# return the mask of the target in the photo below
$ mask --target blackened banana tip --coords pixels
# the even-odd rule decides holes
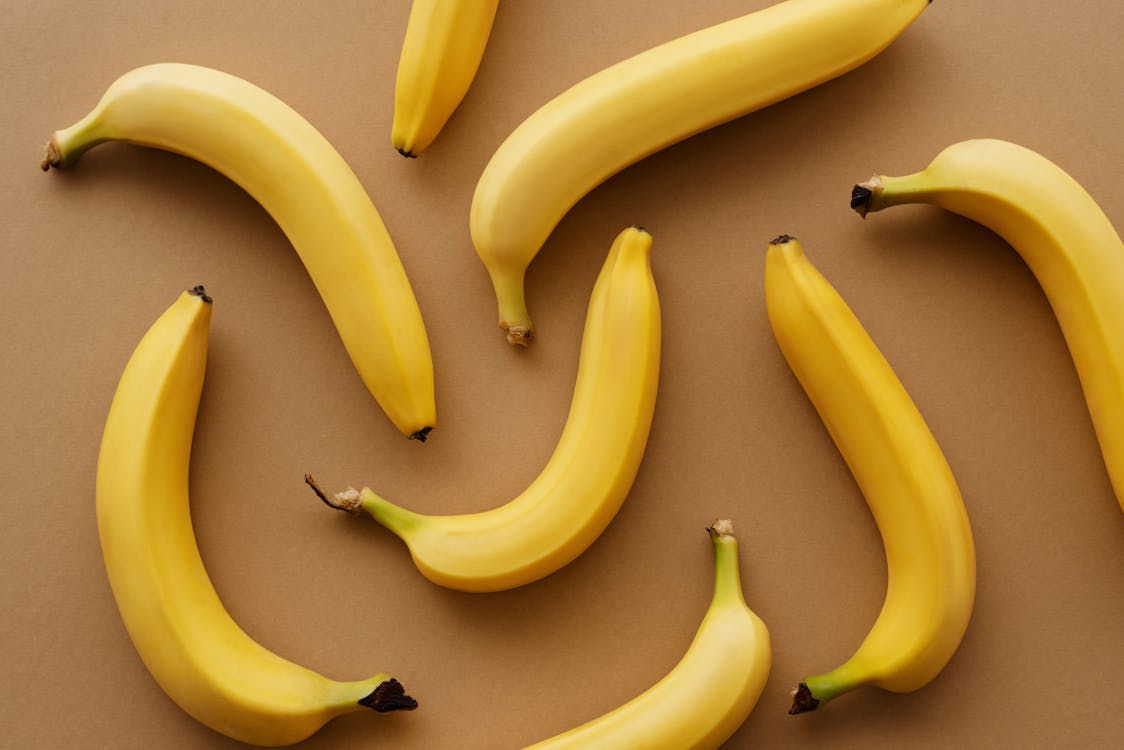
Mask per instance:
[[[379,684],[372,693],[358,700],[358,704],[371,708],[380,713],[402,710],[413,710],[417,708],[418,704],[416,700],[405,694],[404,688],[397,679],[392,678]]]
[[[853,186],[850,202],[850,207],[856,211],[864,219],[869,209],[873,194],[872,190],[862,185],[857,184]]]
[[[793,702],[791,707],[788,712],[790,715],[794,715],[803,713],[817,709],[820,705],[820,701],[814,697],[806,684],[802,682],[793,693]]]

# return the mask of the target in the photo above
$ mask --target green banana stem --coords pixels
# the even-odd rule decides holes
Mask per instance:
[[[860,686],[863,681],[856,680],[851,673],[846,663],[838,668],[825,674],[805,678],[793,693],[793,702],[788,714],[798,714],[817,709],[833,699]]]
[[[745,604],[740,578],[736,539],[733,533],[733,524],[727,520],[718,520],[708,530],[714,546],[715,562],[715,577],[714,600],[730,599]]]
[[[45,156],[40,165],[43,171],[48,171],[51,167],[64,168],[73,164],[89,149],[110,139],[103,131],[96,109],[80,121],[69,127],[55,132],[48,143]]]
[[[379,496],[370,489],[365,487],[358,494],[359,507],[378,522],[401,538],[405,539],[407,534],[419,525],[424,518],[422,515],[405,509],[390,502]]]
[[[875,212],[896,205],[908,203],[926,202],[924,197],[927,192],[921,173],[898,177],[880,176],[876,175],[866,182],[853,185],[850,206],[864,218],[868,212]]]
[[[310,474],[306,474],[304,479],[320,500],[330,507],[355,515],[366,512],[382,525],[401,537],[418,526],[423,516],[395,505],[374,493],[369,487],[360,491],[350,488],[343,492],[330,496],[321,489]]]

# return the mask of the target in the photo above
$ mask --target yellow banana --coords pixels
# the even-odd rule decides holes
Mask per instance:
[[[408,511],[378,496],[371,489],[349,490],[330,499],[309,482],[327,504],[357,514],[364,511],[405,541],[418,568],[431,582],[466,591],[493,591],[513,588],[540,579],[567,564],[593,543],[616,514],[633,484],[645,449],[655,405],[660,357],[660,310],[650,267],[651,235],[636,227],[619,234],[597,279],[589,305],[570,412],[556,448],[542,472],[522,494],[499,508],[467,515],[429,516]]]
[[[96,485],[97,521],[107,573],[123,622],[143,662],[164,691],[191,716],[217,731],[240,741],[267,746],[290,744],[305,739],[331,718],[368,706],[379,712],[416,707],[397,680],[383,674],[355,682],[335,682],[275,655],[251,639],[229,616],[210,582],[194,538],[189,505],[188,470],[193,432],[204,376],[211,305],[201,286],[183,294],[155,323],[137,347],[122,375],[109,412],[99,454]]]
[[[612,175],[646,156],[694,134],[786,98],[856,68],[883,50],[928,6],[931,0],[788,0],[771,7],[676,39],[598,72],[553,99],[524,121],[496,151],[479,179],[470,209],[470,230],[475,249],[490,274],[498,302],[499,322],[510,343],[527,346],[534,332],[524,298],[524,272],[560,220],[580,198]]]
[[[272,215],[295,247],[326,306],[348,352],[364,383],[398,430],[422,441],[436,423],[432,361],[424,325],[411,286],[389,235],[363,187],[341,156],[311,124],[277,98],[238,77],[207,68],[180,64],[159,64],[134,69],[112,84],[96,107],[76,124],[54,133],[42,168],[69,166],[89,148],[106,141],[117,140],[173,151],[205,163],[239,184]]]
[[[1043,289],[1059,323],[1074,362],[1117,500],[1124,511],[1124,242],[1091,196],[1070,176],[1046,158],[1029,149],[1002,140],[980,139],[957,143],[942,151],[923,171],[903,177],[877,176],[853,189],[852,206],[862,215],[904,203],[931,203],[972,219],[998,233],[1019,253]]]
[[[488,40],[499,0],[413,0],[397,72],[392,140],[394,148],[405,157],[415,157],[429,147],[463,99],[476,74]]]
[[[972,612],[975,590],[975,552],[967,514],[953,475],[935,439],[896,375],[839,294],[807,259],[798,240],[785,236],[772,241],[768,250],[765,282],[768,314],[779,347],[818,412],[866,498],[885,545],[889,580],[884,605],[873,627],[854,655],[829,673],[806,678],[795,692],[791,714],[807,711],[859,686],[872,685],[899,693],[919,689],[937,676],[959,646]]]
[[[731,521],[717,521],[710,530],[715,552],[715,586],[712,601],[687,652],[675,668],[646,692],[624,705],[581,726],[531,746],[531,750],[716,750],[741,726],[752,711],[766,683],[771,664],[770,637],[765,623],[745,604],[740,581],[736,542]]]

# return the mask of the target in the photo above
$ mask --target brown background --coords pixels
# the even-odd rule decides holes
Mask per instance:
[[[1124,745],[1119,669],[1124,665],[1124,529],[1062,336],[1038,285],[1014,252],[987,229],[932,208],[903,208],[861,221],[846,208],[850,184],[875,172],[911,173],[951,142],[976,135],[1010,138],[1055,159],[1091,192],[1118,227],[1124,225],[1123,5],[1118,2],[938,1],[881,57],[842,79],[674,147],[616,176],[570,211],[530,270],[527,292],[541,337],[530,352],[510,351],[496,328],[492,290],[467,236],[467,212],[475,180],[501,139],[540,104],[591,72],[675,36],[768,5],[767,0],[508,0],[502,3],[485,60],[468,98],[431,151],[407,163],[389,147],[393,80],[409,2],[8,2],[0,15],[3,356],[0,744],[7,748],[229,748],[236,744],[192,721],[167,699],[144,670],[121,626],[101,565],[92,496],[102,422],[122,367],[142,334],[183,288],[203,282],[216,301],[211,354],[191,473],[193,510],[202,554],[228,610],[251,635],[282,655],[340,679],[390,670],[423,704],[413,715],[349,715],[316,734],[304,747],[518,748],[588,719],[644,690],[680,658],[709,599],[712,572],[704,526],[717,515],[732,516],[740,529],[745,595],[773,632],[774,670],[756,710],[728,747],[1103,747]],[[205,64],[237,74],[280,96],[318,126],[358,172],[395,239],[425,316],[437,370],[439,426],[425,447],[402,440],[363,389],[296,254],[265,212],[222,176],[179,156],[113,144],[96,149],[72,173],[43,175],[37,167],[46,137],[86,113],[113,79],[137,65],[166,60]],[[958,477],[976,534],[979,578],[975,614],[960,650],[938,680],[914,695],[859,691],[810,716],[787,717],[788,691],[801,676],[833,667],[852,652],[876,616],[886,581],[881,543],[861,495],[775,345],[763,309],[764,244],[780,232],[795,234],[859,315],[923,411]],[[418,511],[451,512],[490,508],[522,491],[550,455],[567,410],[589,290],[614,234],[632,222],[651,228],[665,323],[660,397],[645,462],[628,502],[600,540],[574,563],[546,580],[513,592],[471,596],[434,587],[415,571],[402,545],[374,523],[327,512],[300,482],[307,469],[331,487],[365,482]]]

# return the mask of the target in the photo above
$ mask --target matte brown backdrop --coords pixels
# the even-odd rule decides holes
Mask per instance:
[[[405,162],[389,146],[394,75],[409,2],[13,2],[0,14],[3,367],[0,744],[7,748],[229,748],[237,745],[184,715],[146,674],[122,627],[101,566],[92,495],[101,425],[121,370],[141,335],[183,288],[203,282],[216,300],[211,353],[190,478],[199,545],[220,596],[245,630],[274,651],[339,679],[392,671],[422,703],[415,714],[345,716],[306,742],[304,747],[517,748],[589,719],[639,693],[678,661],[709,599],[712,573],[705,527],[715,516],[732,516],[740,531],[746,599],[771,627],[775,662],[764,696],[728,747],[1104,747],[1124,744],[1118,673],[1124,661],[1124,516],[1113,497],[1064,340],[1039,287],[1012,249],[985,228],[931,208],[901,208],[861,222],[846,206],[850,185],[874,172],[911,173],[954,140],[1003,136],[1040,151],[1070,171],[1124,227],[1123,5],[1112,0],[937,2],[883,55],[845,78],[680,144],[623,172],[580,202],[555,231],[528,275],[528,295],[541,337],[529,352],[511,351],[496,328],[493,295],[466,231],[473,184],[496,146],[534,108],[586,75],[671,37],[766,6],[768,0],[505,0],[469,97],[430,152]],[[206,64],[241,76],[280,96],[318,126],[356,170],[393,234],[424,313],[437,369],[439,426],[425,447],[400,438],[361,385],[297,256],[267,214],[234,185],[196,162],[152,150],[107,144],[71,172],[43,175],[37,167],[48,134],[84,115],[114,78],[137,65],[167,60]],[[803,675],[832,668],[852,652],[876,616],[886,584],[882,544],[861,495],[775,345],[764,312],[762,279],[766,241],[791,232],[860,316],[929,421],[959,480],[976,535],[979,578],[975,614],[961,648],[938,680],[914,695],[859,691],[810,716],[788,717],[789,690]],[[550,455],[567,411],[589,290],[615,232],[633,222],[651,228],[665,323],[660,398],[646,458],[628,502],[600,540],[573,564],[538,584],[496,595],[468,595],[435,588],[416,572],[403,546],[374,523],[328,512],[301,483],[306,470],[333,488],[362,482],[419,511],[454,512],[493,507],[524,489]]]

